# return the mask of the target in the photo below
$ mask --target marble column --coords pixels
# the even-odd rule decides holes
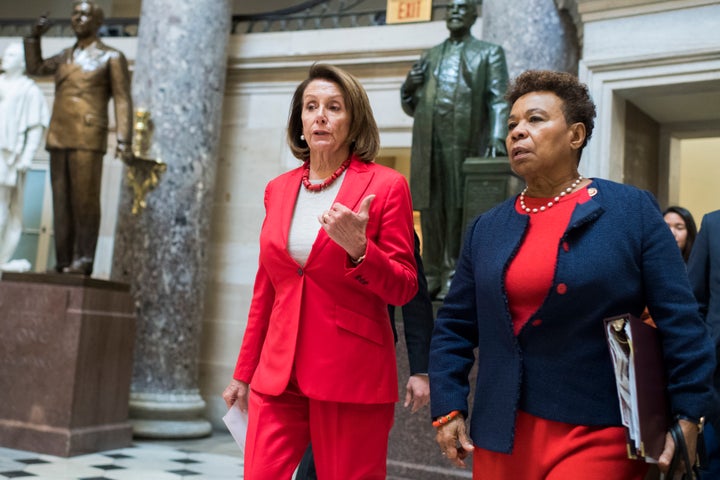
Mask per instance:
[[[157,187],[146,196],[147,206],[136,214],[131,213],[133,193],[125,177],[117,220],[112,279],[130,284],[137,311],[137,333],[130,400],[130,418],[135,436],[155,438],[189,438],[209,435],[211,424],[201,417],[205,404],[199,393],[198,368],[206,277],[209,228],[220,134],[231,15],[230,0],[144,0],[142,4],[136,60],[132,85],[134,107],[149,110],[154,126],[152,153],[168,165]]]
[[[482,0],[482,40],[501,45],[505,51],[511,81],[523,71],[529,69],[547,69],[577,73],[579,45],[577,31],[571,15],[567,10],[558,8],[555,0],[514,0],[510,3],[506,0]]]

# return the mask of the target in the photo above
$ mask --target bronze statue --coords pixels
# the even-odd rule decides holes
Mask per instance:
[[[443,298],[453,275],[462,240],[462,217],[464,178],[462,166],[466,158],[482,156],[491,157],[506,155],[505,142],[508,108],[504,96],[508,81],[508,72],[502,47],[476,39],[469,32],[477,17],[477,4],[472,0],[452,0],[447,6],[446,22],[450,35],[447,40],[423,53],[419,61],[413,66],[401,88],[402,109],[409,115],[414,117],[410,182],[414,208],[420,211],[423,240],[423,257],[430,293],[436,298]]]
[[[24,39],[27,72],[32,75],[55,75],[55,98],[45,147],[50,152],[50,168],[53,197],[56,268],[58,272],[87,275],[92,273],[100,221],[100,193],[103,156],[107,149],[108,123],[108,101],[113,97],[117,130],[117,143],[116,156],[123,158],[131,155],[132,115],[132,102],[130,92],[130,77],[126,59],[121,52],[100,42],[97,33],[104,19],[103,10],[94,1],[76,1],[73,6],[71,23],[78,42],[49,59],[42,59],[40,37],[51,27],[48,19],[43,15],[34,26],[30,35]]]

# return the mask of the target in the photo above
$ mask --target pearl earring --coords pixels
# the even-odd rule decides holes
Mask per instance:
[[[305,140],[305,138],[304,134],[301,134],[300,136],[300,140],[303,141]]]

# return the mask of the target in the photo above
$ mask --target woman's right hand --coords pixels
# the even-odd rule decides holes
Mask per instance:
[[[237,400],[241,411],[247,412],[248,408],[248,399],[249,387],[247,383],[233,379],[223,392],[222,396],[225,401],[228,408],[232,407]]]
[[[455,466],[463,468],[467,465],[463,461],[474,448],[472,442],[468,436],[466,430],[465,420],[462,415],[458,415],[447,423],[437,428],[436,440],[439,446],[443,455],[447,457]]]

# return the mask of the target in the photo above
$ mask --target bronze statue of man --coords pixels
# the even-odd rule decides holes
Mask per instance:
[[[73,4],[71,23],[77,40],[74,45],[47,59],[42,59],[40,38],[50,27],[48,19],[41,16],[24,42],[27,72],[32,75],[55,75],[55,98],[45,147],[50,152],[50,169],[53,200],[56,271],[91,276],[100,223],[100,197],[103,157],[107,149],[108,125],[108,104],[111,96],[114,100],[117,131],[117,156],[123,158],[131,155],[132,105],[130,90],[130,76],[126,59],[122,53],[98,40],[98,31],[104,19],[103,10],[94,1],[78,1]]]
[[[506,155],[505,141],[508,110],[504,96],[508,81],[508,71],[502,47],[476,39],[469,31],[477,18],[477,6],[474,0],[451,0],[447,6],[446,23],[450,34],[447,40],[423,53],[419,61],[414,64],[401,88],[401,99],[403,110],[414,118],[411,157],[410,185],[415,210],[419,210],[423,240],[423,259],[430,292],[436,298],[443,298],[453,275],[462,240],[462,216],[464,181],[462,166],[466,158],[482,156],[491,157]]]

